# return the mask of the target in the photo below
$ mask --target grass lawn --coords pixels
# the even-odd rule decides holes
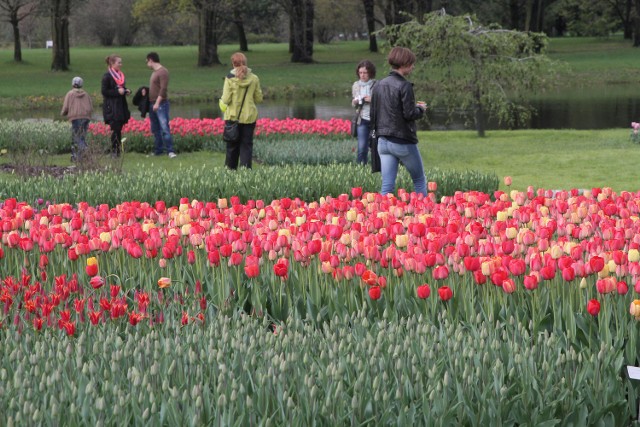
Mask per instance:
[[[238,49],[236,45],[219,45],[219,57],[224,66],[196,67],[197,46],[125,47],[71,47],[71,70],[67,72],[50,72],[51,51],[44,49],[23,49],[23,63],[13,63],[13,49],[0,49],[0,100],[13,102],[1,102],[0,108],[36,108],[40,105],[56,105],[69,88],[72,76],[79,75],[84,78],[86,90],[98,97],[101,77],[106,69],[104,58],[113,52],[123,57],[123,70],[127,77],[128,86],[134,89],[148,83],[150,72],[143,59],[150,50],[158,51],[162,62],[171,72],[170,96],[175,100],[182,98],[186,100],[211,100],[220,95],[222,87],[222,79],[228,71],[229,56]],[[314,64],[291,64],[287,44],[252,44],[248,53],[249,66],[259,75],[267,97],[281,97],[348,96],[351,85],[355,78],[355,65],[360,59],[368,58],[378,65],[378,77],[386,75],[387,68],[384,53],[370,54],[367,41],[350,41],[327,44],[314,43]],[[636,83],[640,78],[640,68],[637,63],[640,52],[619,36],[607,38],[564,38],[550,39],[549,56],[566,66],[560,77],[560,86],[590,86],[602,84]],[[23,101],[31,97],[29,102]]]
[[[513,178],[511,189],[525,190],[530,184],[536,188],[555,189],[587,189],[595,187],[610,187],[617,191],[639,191],[637,166],[640,162],[640,145],[629,142],[629,131],[625,129],[606,130],[541,130],[489,131],[486,138],[480,139],[474,131],[436,131],[419,133],[420,142],[419,146],[426,169],[435,168],[460,171],[473,170],[495,174],[501,179],[507,175]],[[224,167],[224,153],[203,151],[192,153],[180,153],[176,159],[170,159],[166,156],[156,157],[135,153],[125,153],[122,165],[122,171],[131,172],[145,168],[171,170],[179,180],[180,172],[184,167],[211,168]],[[60,155],[50,158],[50,164],[70,165],[69,155]],[[10,157],[0,157],[0,163],[10,163]],[[19,179],[3,174],[4,179]],[[258,162],[254,162],[255,169],[261,167]],[[501,190],[509,190],[502,183]]]
[[[426,168],[439,167],[443,169],[474,170],[485,172],[494,172],[501,178],[508,175],[513,177],[512,189],[525,189],[529,185],[539,188],[558,189],[610,187],[617,191],[637,191],[639,187],[637,166],[640,162],[640,146],[629,141],[629,131],[625,129],[606,130],[540,130],[490,131],[484,139],[479,139],[473,131],[420,132],[420,148]],[[507,190],[502,183],[501,188]]]

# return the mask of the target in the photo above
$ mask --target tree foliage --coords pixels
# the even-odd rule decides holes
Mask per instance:
[[[385,32],[392,35],[397,45],[411,48],[416,53],[419,63],[416,69],[416,76],[423,76],[435,90],[430,103],[433,107],[445,107],[450,115],[459,110],[471,111],[479,137],[484,135],[486,119],[492,117],[511,125],[521,124],[529,118],[532,111],[522,96],[550,84],[553,77],[554,65],[544,53],[547,42],[546,35],[539,33],[528,33],[502,29],[496,26],[486,27],[477,24],[475,16],[452,16],[440,11],[425,14],[423,24],[414,19],[405,23],[385,28]]]

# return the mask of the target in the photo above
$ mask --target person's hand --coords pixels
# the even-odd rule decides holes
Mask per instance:
[[[416,104],[417,107],[426,112],[427,106],[426,102],[422,101],[418,101]]]
[[[125,93],[126,95],[130,95],[131,94],[131,90],[129,89],[125,89]]]
[[[371,97],[369,96],[364,96],[363,98],[364,102],[369,103],[371,102]]]
[[[158,103],[154,103],[153,107],[153,111],[156,112],[157,112],[159,108],[159,104]]]
[[[125,92],[124,88],[120,87],[118,88],[118,92],[120,95],[124,95],[125,93]]]

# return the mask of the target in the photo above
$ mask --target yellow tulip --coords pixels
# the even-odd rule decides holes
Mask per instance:
[[[630,308],[630,314],[638,319],[640,319],[640,299],[636,299],[631,303]]]
[[[628,261],[631,262],[638,262],[640,259],[640,251],[639,251],[636,249],[629,249],[628,254]]]
[[[87,260],[87,266],[97,265],[98,263],[97,258],[95,257],[89,257]]]

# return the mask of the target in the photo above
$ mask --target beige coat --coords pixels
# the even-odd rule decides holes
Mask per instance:
[[[93,110],[91,98],[87,92],[79,88],[74,88],[66,94],[61,112],[61,116],[66,116],[70,121],[78,119],[91,119]]]

